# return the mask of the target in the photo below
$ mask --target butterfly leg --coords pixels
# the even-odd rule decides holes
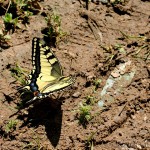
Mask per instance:
[[[51,95],[50,93],[51,98],[53,99],[57,99],[57,95],[52,93]]]
[[[26,104],[28,105],[32,103],[38,99],[38,97],[35,97],[25,103]]]
[[[58,93],[57,98],[58,100],[59,98],[60,100],[61,96],[62,98],[65,93],[65,91],[62,91]]]

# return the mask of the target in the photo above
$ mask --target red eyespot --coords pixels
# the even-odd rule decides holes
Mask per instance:
[[[33,94],[35,95],[33,96],[38,96],[39,95],[39,91],[35,91]]]

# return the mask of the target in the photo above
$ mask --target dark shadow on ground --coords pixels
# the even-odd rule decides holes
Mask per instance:
[[[59,141],[61,130],[62,121],[62,117],[61,102],[57,100],[52,100],[49,98],[47,98],[36,104],[35,103],[33,107],[29,107],[27,111],[28,111],[28,114],[24,114],[18,113],[18,117],[17,118],[24,121],[24,123],[19,127],[21,128],[25,126],[32,127],[36,128],[37,127],[40,125],[44,125],[46,130],[47,136],[54,148],[55,147],[56,147]],[[62,97],[61,99],[63,99]]]

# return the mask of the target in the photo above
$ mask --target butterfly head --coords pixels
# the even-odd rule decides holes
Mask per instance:
[[[34,81],[33,79],[30,84],[29,83],[30,89],[33,93],[35,97],[41,97],[42,95],[38,89],[39,89],[37,83],[36,85],[36,80]]]

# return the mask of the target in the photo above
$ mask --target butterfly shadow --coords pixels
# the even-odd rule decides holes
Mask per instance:
[[[40,102],[37,103],[33,105],[34,106],[27,109],[28,113],[26,114],[22,114],[18,115],[17,119],[23,120],[23,124],[19,127],[21,128],[25,126],[37,128],[40,125],[44,125],[47,136],[49,140],[53,146],[54,147],[56,147],[59,141],[61,132],[62,121],[62,117],[63,113],[61,109],[61,102],[64,98],[62,97],[61,96],[61,101],[51,99],[52,98],[46,98]]]

